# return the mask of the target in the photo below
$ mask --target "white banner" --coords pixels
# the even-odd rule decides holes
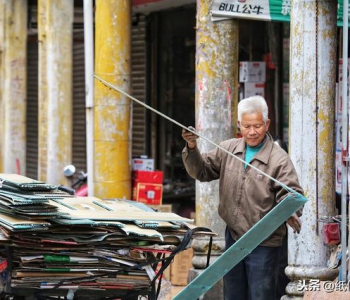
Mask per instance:
[[[286,21],[290,21],[290,9],[291,5],[290,0],[214,0],[211,12],[213,21],[218,20],[224,18],[230,18],[234,17],[239,18],[243,18],[267,21],[273,20]]]

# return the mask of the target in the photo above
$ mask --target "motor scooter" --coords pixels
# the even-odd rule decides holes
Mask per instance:
[[[88,196],[88,186],[87,181],[88,175],[89,174],[82,171],[80,171],[78,175],[76,180],[72,183],[71,187],[75,190],[75,195],[80,197],[84,197]],[[73,178],[73,177],[76,173],[76,167],[73,165],[68,165],[64,167],[63,171],[64,175],[68,178]]]

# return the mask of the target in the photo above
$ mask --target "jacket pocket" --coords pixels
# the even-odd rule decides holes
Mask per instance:
[[[220,189],[227,189],[231,190],[238,186],[239,174],[241,173],[235,168],[225,167],[220,176],[221,180],[220,181]]]

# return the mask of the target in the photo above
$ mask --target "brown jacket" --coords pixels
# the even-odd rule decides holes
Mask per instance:
[[[255,170],[249,166],[245,169],[242,162],[218,148],[206,153],[201,154],[197,148],[191,151],[186,146],[182,153],[183,162],[189,175],[194,178],[202,182],[206,182],[219,179],[219,199],[220,199],[218,211],[220,216],[226,222],[234,240],[238,239],[273,208],[288,192],[277,183]],[[296,191],[303,194],[294,166],[287,153],[279,146],[275,144],[270,134],[267,132],[267,139],[262,148],[254,157],[250,164]],[[238,139],[231,139],[221,142],[220,146],[232,153],[236,156],[244,160],[245,154],[245,142],[243,138]],[[281,245],[282,239],[286,233],[286,227],[283,223],[273,234],[264,241],[261,245],[274,247]],[[301,209],[297,214],[301,216]]]

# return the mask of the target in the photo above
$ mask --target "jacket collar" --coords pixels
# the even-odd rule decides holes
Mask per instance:
[[[267,164],[269,160],[270,154],[272,150],[274,144],[273,139],[270,133],[266,131],[266,140],[263,146],[259,152],[255,155],[254,159],[259,159],[262,163]],[[246,148],[246,144],[244,138],[241,138],[239,141],[237,146],[233,152],[234,155],[244,152]]]

